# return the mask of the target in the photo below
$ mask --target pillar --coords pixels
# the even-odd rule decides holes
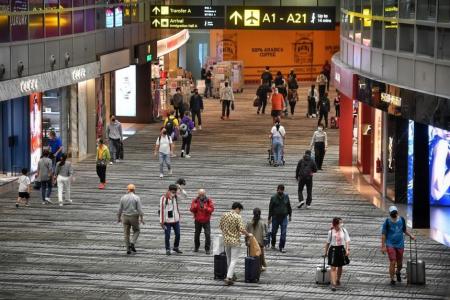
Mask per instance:
[[[353,146],[353,100],[343,94],[341,94],[339,126],[340,137],[339,140],[339,166],[352,166],[352,162],[353,154],[352,156]]]

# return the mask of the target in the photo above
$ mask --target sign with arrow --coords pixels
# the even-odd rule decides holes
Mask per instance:
[[[154,28],[183,29],[223,29],[225,25],[225,6],[197,6],[175,5],[153,5],[150,7],[151,27]]]

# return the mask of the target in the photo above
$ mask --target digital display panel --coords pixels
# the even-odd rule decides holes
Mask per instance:
[[[34,93],[29,96],[30,106],[30,159],[30,174],[34,174],[38,168],[38,163],[41,157],[42,153],[42,114],[41,110],[42,104],[42,95],[39,93]]]
[[[412,203],[413,205],[413,192],[414,170],[414,127],[415,129],[414,121],[410,120],[409,119],[408,130],[408,165],[407,178],[408,182],[407,187],[407,203],[411,205]]]
[[[428,126],[429,138],[429,163],[430,185],[430,204],[440,206],[450,206],[450,131],[445,130],[432,126]]]
[[[136,68],[135,64],[128,67],[120,70],[115,71],[115,112],[116,116],[135,117],[136,115]]]
[[[112,8],[106,8],[105,12],[106,18],[106,28],[113,28],[114,26],[114,12]]]
[[[114,12],[114,16],[115,22],[114,26],[116,27],[120,27],[123,26],[123,8],[119,6],[120,7],[115,7]]]

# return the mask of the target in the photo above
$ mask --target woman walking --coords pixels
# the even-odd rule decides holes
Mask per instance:
[[[350,253],[350,238],[347,230],[343,227],[343,223],[341,218],[335,217],[332,222],[332,228],[329,230],[328,235],[327,242],[325,246],[325,256],[328,256],[328,263],[331,267],[331,287],[332,291],[336,291],[336,287],[341,285],[340,281],[342,274],[343,266],[349,263],[348,257]]]
[[[280,165],[283,165],[283,151],[286,134],[284,127],[280,124],[280,118],[277,118],[274,125],[271,130],[270,136],[274,158],[274,166],[276,167]]]
[[[322,166],[324,158],[324,156],[326,152],[328,147],[327,134],[324,130],[324,127],[322,123],[320,123],[317,129],[314,133],[310,144],[311,152],[314,148],[315,160],[318,170],[322,170]]]
[[[106,180],[106,172],[108,161],[112,160],[111,159],[110,153],[108,147],[104,144],[103,139],[99,139],[98,141],[98,145],[96,155],[96,168],[97,174],[100,180],[100,183],[98,187],[99,189],[103,189],[105,188]]]
[[[222,114],[221,119],[224,120],[226,114],[226,118],[229,119],[230,111],[230,107],[232,103],[234,100],[234,96],[232,88],[229,86],[228,82],[225,82],[225,87],[221,89],[220,97],[222,104]]]
[[[73,174],[73,169],[71,163],[67,159],[67,154],[63,153],[60,160],[56,165],[54,180],[57,181],[59,206],[63,206],[63,193],[65,193],[65,197],[67,202],[72,203],[70,196],[70,192],[71,178]]]
[[[261,250],[260,261],[261,267],[261,271],[265,271],[267,267],[264,254],[264,237],[266,236],[267,232],[267,226],[261,219],[261,211],[258,207],[253,210],[253,217],[252,221],[248,222],[246,228],[247,232],[252,233],[253,235],[256,239],[259,245]],[[246,242],[248,245],[248,239],[247,237]]]
[[[185,111],[183,117],[181,121],[180,130],[180,134],[182,138],[181,158],[182,157],[190,158],[190,148],[192,140],[192,131],[195,127],[193,122],[190,117],[190,113],[189,111]]]

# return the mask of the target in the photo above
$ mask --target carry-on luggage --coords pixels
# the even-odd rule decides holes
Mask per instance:
[[[330,274],[331,270],[330,266],[327,266],[325,262],[326,258],[326,256],[324,256],[323,265],[317,267],[316,272],[316,284],[329,284],[330,282]]]
[[[421,260],[418,260],[417,253],[417,241],[415,241],[415,260],[413,260],[412,253],[412,242],[410,238],[410,258],[407,262],[407,280],[408,284],[411,284],[422,285],[426,283],[425,268],[425,262]]]
[[[338,129],[339,127],[339,119],[336,117],[331,117],[330,120],[330,128],[333,129]]]
[[[225,252],[223,252],[217,255],[214,255],[214,279],[225,279],[227,274],[227,257]]]
[[[118,143],[118,149],[117,158],[121,160],[125,159],[124,158],[124,152],[123,143],[124,142],[120,141]]]
[[[249,256],[249,247],[247,247],[247,257],[245,257],[245,282],[248,283],[255,283],[259,282],[261,270],[260,256],[256,257]]]

